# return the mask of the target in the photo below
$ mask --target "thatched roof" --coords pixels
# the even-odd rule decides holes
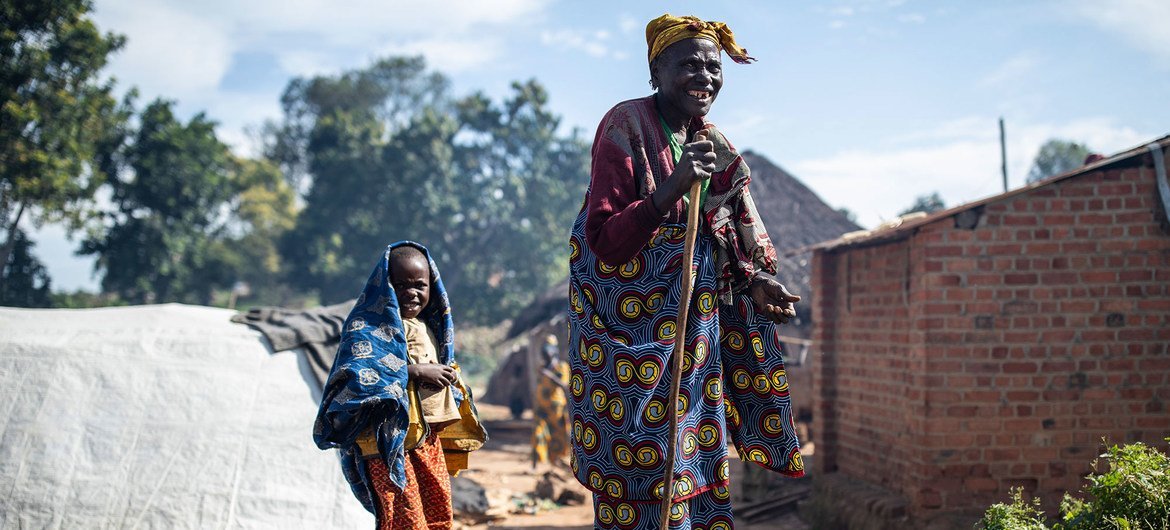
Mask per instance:
[[[781,258],[776,278],[792,292],[804,298],[797,306],[800,325],[785,328],[782,333],[808,338],[811,334],[811,251],[806,251],[793,254],[793,250],[806,248],[818,242],[834,239],[846,233],[859,230],[859,226],[824,201],[795,177],[779,166],[753,151],[745,151],[743,156],[751,170],[752,179],[750,189],[760,215]]]
[[[777,277],[791,292],[802,295],[804,299],[797,307],[801,317],[799,326],[785,328],[784,334],[806,337],[811,334],[811,321],[809,313],[811,288],[809,279],[811,263],[809,251],[787,255],[791,251],[808,247],[816,243],[834,239],[848,232],[859,230],[860,227],[829,205],[791,174],[757,153],[748,150],[742,155],[751,170],[752,179],[750,189],[762,219],[781,258]],[[508,333],[509,338],[517,336],[541,322],[567,310],[567,279],[541,295],[518,315]]]

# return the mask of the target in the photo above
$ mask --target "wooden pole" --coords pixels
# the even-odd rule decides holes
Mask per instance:
[[[671,358],[672,368],[672,383],[668,409],[671,413],[670,429],[665,458],[665,466],[660,525],[660,530],[667,530],[670,520],[670,511],[673,499],[674,477],[673,471],[677,446],[678,422],[678,399],[680,391],[688,313],[693,284],[693,265],[695,245],[699,222],[701,191],[701,183],[695,182],[688,193],[689,200],[683,259],[681,269],[682,277],[680,281],[680,303],[676,323],[676,334]],[[705,139],[706,131],[698,131],[695,136],[695,141]]]
[[[1008,190],[1008,177],[1007,172],[1006,149],[1004,118],[1000,117],[999,122],[1000,143],[1001,151],[1001,169],[1003,184],[1003,190],[1005,194]]]

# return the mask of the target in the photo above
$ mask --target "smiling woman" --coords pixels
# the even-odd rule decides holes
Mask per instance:
[[[730,528],[732,524],[725,431],[730,433],[743,458],[780,473],[797,477],[804,473],[791,418],[787,383],[775,326],[795,316],[793,303],[800,300],[773,279],[777,257],[748,191],[749,169],[721,132],[704,119],[723,87],[722,51],[741,64],[751,61],[725,24],[665,15],[649,22],[646,32],[651,83],[657,94],[617,104],[600,122],[593,145],[590,189],[572,231],[570,262],[570,338],[573,468],[578,479],[594,492],[595,528],[659,528],[664,523],[659,505],[670,499],[670,528]],[[671,350],[679,334],[684,345],[683,376],[678,397],[677,436],[671,430]],[[684,264],[684,216],[687,208],[700,208],[702,221],[692,263]],[[694,272],[694,292],[687,303],[677,287],[683,273]],[[666,492],[667,452],[674,449],[673,491]],[[704,191],[692,205],[684,195],[697,183]],[[684,303],[688,304],[686,326],[677,326],[675,319]]]

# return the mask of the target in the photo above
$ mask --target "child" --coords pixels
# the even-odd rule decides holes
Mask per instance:
[[[340,448],[343,471],[359,501],[376,516],[379,530],[450,529],[453,519],[448,471],[438,434],[444,427],[460,420],[460,402],[465,398],[455,385],[458,375],[453,366],[453,327],[448,300],[436,267],[423,246],[410,242],[390,244],[346,321],[341,342],[324,394],[314,431],[315,442],[323,449]],[[408,390],[413,385],[423,421],[412,426]]]

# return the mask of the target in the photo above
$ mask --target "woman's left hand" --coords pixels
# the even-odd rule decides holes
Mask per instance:
[[[793,303],[801,301],[800,296],[788,292],[784,286],[775,280],[761,276],[754,280],[749,288],[749,293],[757,310],[774,322],[784,325],[797,316]]]

